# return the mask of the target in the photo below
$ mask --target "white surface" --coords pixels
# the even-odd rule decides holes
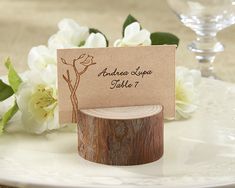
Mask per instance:
[[[173,187],[182,188],[187,187],[192,188],[197,187],[212,187],[226,185],[235,186],[235,85],[218,81],[204,79],[201,85],[201,95],[199,109],[190,120],[165,123],[165,149],[163,158],[158,161],[144,165],[124,167],[102,165],[89,162],[84,160],[77,155],[77,144],[76,133],[66,132],[55,132],[40,136],[17,133],[6,134],[0,137],[0,184],[19,185],[26,187],[109,187],[159,187],[164,188]]]

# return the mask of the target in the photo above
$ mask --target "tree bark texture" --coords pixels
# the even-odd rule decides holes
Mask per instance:
[[[143,164],[155,161],[161,158],[163,154],[163,111],[161,108],[161,112],[157,112],[153,115],[146,117],[137,118],[133,119],[112,119],[96,117],[90,115],[80,111],[80,121],[78,124],[78,151],[79,155],[85,159],[93,162],[111,165],[134,165]]]

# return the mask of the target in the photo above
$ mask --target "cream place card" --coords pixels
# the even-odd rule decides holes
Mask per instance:
[[[77,114],[77,110],[83,109],[130,106],[147,105],[153,105],[160,104],[164,106],[164,115],[167,117],[175,117],[175,54],[176,46],[172,45],[162,45],[160,46],[130,47],[110,48],[95,48],[89,49],[85,48],[69,49],[60,49],[57,51],[58,65],[58,76],[59,108],[60,123],[65,123],[76,122]]]

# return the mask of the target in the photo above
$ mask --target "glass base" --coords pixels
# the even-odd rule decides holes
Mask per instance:
[[[198,70],[200,70],[203,77],[212,77],[217,79],[218,78],[216,75],[214,71],[213,64],[216,54],[220,52],[224,51],[224,47],[221,43],[217,41],[215,37],[212,37],[208,38],[204,36],[200,36],[202,37],[198,37],[197,40],[188,45],[188,49],[193,52],[195,53],[195,57],[198,62],[197,67]]]
[[[197,69],[200,70],[202,77],[210,78],[219,79],[215,72],[213,67],[212,64],[202,63],[198,62],[200,63],[197,63]]]

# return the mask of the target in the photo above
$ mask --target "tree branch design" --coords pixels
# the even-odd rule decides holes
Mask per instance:
[[[70,69],[67,69],[65,74],[63,74],[63,79],[66,81],[69,88],[70,94],[70,98],[72,106],[72,123],[76,123],[79,122],[80,118],[78,115],[79,108],[78,105],[78,101],[76,93],[80,82],[81,76],[82,75],[87,71],[89,67],[96,64],[97,63],[93,62],[94,57],[88,54],[82,54],[77,58],[73,59],[72,63],[68,63],[65,59],[61,58],[61,62],[65,65],[72,67],[73,72],[74,70],[75,76],[75,80],[72,80],[70,74]],[[79,65],[83,66],[83,69],[80,71],[79,72],[78,67]]]

